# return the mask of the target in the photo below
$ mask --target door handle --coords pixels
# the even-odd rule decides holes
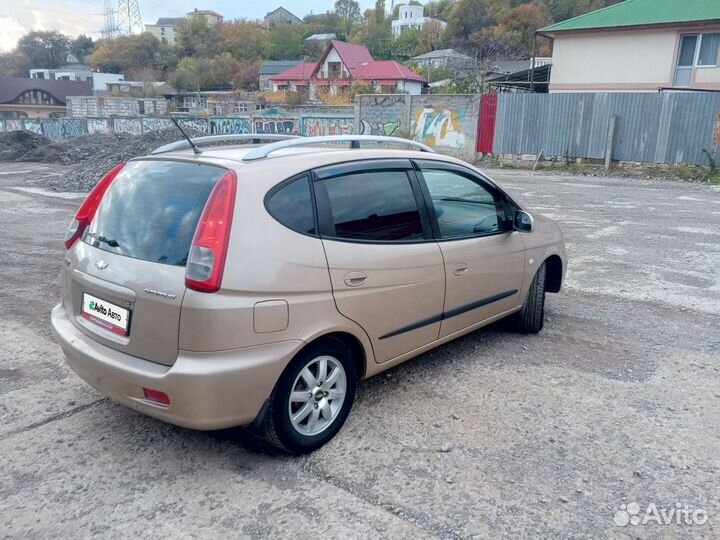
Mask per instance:
[[[454,275],[459,276],[467,272],[469,268],[469,266],[465,263],[460,263],[454,266],[453,273]]]
[[[363,272],[350,272],[344,276],[344,282],[347,286],[352,287],[356,287],[361,285],[365,283],[367,279],[367,275]]]

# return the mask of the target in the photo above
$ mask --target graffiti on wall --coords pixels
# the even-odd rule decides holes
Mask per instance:
[[[20,119],[6,119],[6,131],[18,131],[22,130],[22,123]]]
[[[239,134],[247,134],[251,132],[251,124],[249,118],[210,118],[210,133],[214,135]]]
[[[400,126],[400,121],[396,120],[392,122],[379,122],[372,124],[364,120],[361,123],[361,133],[365,135],[372,135],[391,136],[396,133],[396,132]]]
[[[30,132],[42,135],[43,134],[41,121],[38,119],[24,119],[22,122],[23,129]]]
[[[298,134],[297,124],[295,119],[277,119],[255,118],[253,120],[254,133],[259,134]]]
[[[421,108],[415,110],[415,118],[413,136],[414,139],[420,141],[429,146],[433,147],[440,146],[459,148],[465,148],[465,135],[463,131],[464,118],[464,114],[446,109]]]
[[[89,134],[106,134],[112,131],[110,124],[109,118],[87,118],[87,130]]]
[[[204,133],[208,133],[208,120],[205,118],[179,118],[179,124],[185,129],[199,131]]]
[[[316,136],[343,135],[352,134],[354,130],[353,118],[347,117],[304,117],[301,124],[302,126],[301,133],[306,136]]]
[[[113,129],[115,133],[125,133],[135,135],[142,135],[142,124],[140,118],[115,118],[113,122]]]
[[[43,133],[47,138],[56,140],[77,137],[86,134],[86,130],[83,122],[78,119],[63,118],[61,119],[55,119],[43,120],[42,125],[42,129]]]
[[[142,128],[144,133],[149,132],[170,129],[174,127],[172,120],[168,118],[163,118],[143,117],[142,120]]]

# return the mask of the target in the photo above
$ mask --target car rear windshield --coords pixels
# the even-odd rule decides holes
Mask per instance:
[[[108,188],[92,222],[88,227],[83,238],[85,242],[99,249],[138,259],[179,266],[185,266],[189,249],[201,214],[213,187],[226,170],[218,167],[171,161],[149,160],[129,162]]]

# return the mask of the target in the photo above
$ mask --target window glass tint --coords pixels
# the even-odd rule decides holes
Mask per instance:
[[[464,237],[497,232],[500,230],[500,221],[497,204],[493,194],[481,185],[466,177],[450,171],[438,170],[423,170],[422,173],[431,196],[442,238]]]
[[[713,33],[711,34],[703,34],[702,37],[698,60],[698,66],[713,66],[717,65],[718,59],[720,52],[720,33]]]
[[[286,185],[271,195],[267,204],[268,212],[279,222],[289,228],[298,232],[308,234],[315,234],[314,218],[309,185],[307,177],[303,177]]]
[[[423,239],[423,232],[419,213],[408,176],[404,171],[374,171],[366,173],[352,174],[321,181],[326,187],[329,198],[330,207],[337,237],[351,239],[382,241],[402,241]]]
[[[180,266],[185,266],[192,239],[204,206],[212,189],[225,170],[217,167],[158,160],[154,161],[136,161],[128,163],[107,190],[92,222],[88,227],[83,238],[86,243],[103,250],[139,259]]]

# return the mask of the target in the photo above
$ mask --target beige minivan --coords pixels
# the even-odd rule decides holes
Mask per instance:
[[[503,317],[511,316],[520,331],[538,332],[543,328],[545,292],[559,292],[566,268],[564,241],[557,224],[524,208],[477,169],[413,141],[383,137],[351,136],[300,138],[256,136],[207,137],[174,143],[116,167],[100,180],[79,209],[66,234],[62,302],[52,310],[52,330],[72,369],[101,393],[136,410],[174,424],[205,430],[247,425],[279,447],[294,453],[310,452],[330,440],[342,427],[353,403],[357,382]],[[224,142],[225,146],[200,149],[204,144]]]

